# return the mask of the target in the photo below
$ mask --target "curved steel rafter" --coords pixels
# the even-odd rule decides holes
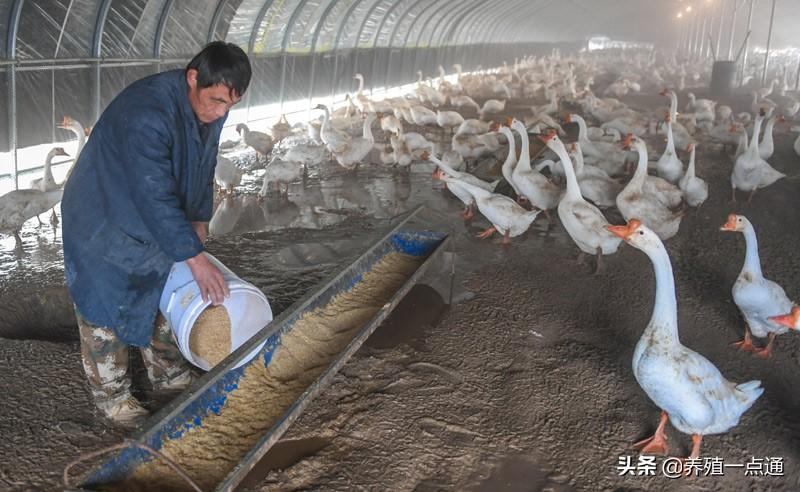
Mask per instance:
[[[259,11],[254,21],[250,37],[248,41],[248,45],[247,54],[252,56],[258,34],[259,28],[263,22],[267,12],[274,2],[274,0],[266,0]]]
[[[6,58],[10,60],[16,58],[16,40],[22,8],[24,4],[24,0],[14,0],[10,7],[9,16],[6,48]]]
[[[485,27],[478,32],[484,32],[484,36],[480,40],[481,44],[493,40],[497,32],[497,28],[503,24],[502,20],[513,12],[524,7],[530,2],[527,0],[517,0],[500,9],[490,17],[490,22],[486,23],[492,27],[486,29]],[[466,43],[467,40],[463,37],[463,33],[469,32],[478,28],[479,25],[482,20],[483,11],[479,11],[469,21],[464,24],[462,29],[458,33],[453,35],[452,39],[458,44]],[[527,15],[514,16],[515,21],[526,22],[530,22]],[[543,0],[537,0],[536,4],[541,4]]]
[[[100,58],[101,54],[103,36],[106,22],[111,5],[112,0],[102,0],[102,1],[98,9],[97,17],[95,23],[95,29],[93,34],[92,49],[92,58]]]
[[[153,54],[154,59],[160,59],[161,55],[163,37],[168,18],[174,4],[174,0],[166,0],[161,13],[157,26],[157,28],[154,39]]]
[[[215,34],[225,6],[227,0],[218,0],[218,2],[213,15],[210,23],[206,41],[208,43],[214,41]]]

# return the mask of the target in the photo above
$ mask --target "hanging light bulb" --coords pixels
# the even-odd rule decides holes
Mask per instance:
[[[685,10],[687,12],[691,12],[692,10],[692,6],[687,6]]]
[[[679,19],[683,17],[683,13],[682,12],[678,12],[677,14],[677,18]]]

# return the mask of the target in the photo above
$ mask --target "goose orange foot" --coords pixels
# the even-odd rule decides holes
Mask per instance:
[[[767,359],[771,357],[771,352],[773,345],[775,337],[775,333],[768,333],[768,341],[767,345],[763,348],[758,349],[754,350],[754,354],[762,358]]]
[[[668,455],[668,448],[667,437],[664,431],[665,426],[668,420],[668,414],[664,411],[662,411],[658,426],[653,436],[638,442],[632,446],[644,454],[649,454]]]
[[[756,346],[752,342],[751,336],[750,334],[749,327],[745,326],[745,333],[744,338],[740,341],[732,343],[731,346],[737,347],[738,349],[743,351],[754,352],[758,350]]]
[[[496,233],[496,228],[494,227],[490,227],[479,234],[475,237],[482,239],[488,238],[493,235],[495,231]]]

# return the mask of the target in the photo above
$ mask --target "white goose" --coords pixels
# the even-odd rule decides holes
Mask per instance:
[[[586,121],[580,116],[574,113],[571,113],[566,116],[566,122],[577,122],[579,128],[578,143],[580,144],[586,163],[595,165],[605,171],[610,176],[617,176],[624,173],[626,158],[625,152],[621,149],[619,145],[609,142],[599,142],[589,140]],[[618,133],[616,129],[611,129]]]
[[[220,188],[221,192],[233,193],[234,188],[241,184],[243,173],[244,175],[244,170],[240,169],[233,161],[221,155],[217,155],[217,162],[214,173],[215,182]]]
[[[579,144],[572,143],[574,160],[574,173],[577,179],[581,193],[584,197],[590,200],[597,206],[601,208],[607,208],[615,206],[616,202],[616,197],[624,187],[619,182],[611,178],[601,169],[597,167],[585,165],[582,150]]]
[[[680,180],[683,174],[683,166],[677,155],[673,138],[671,118],[668,115],[665,119],[667,128],[667,144],[664,152],[657,162],[656,169],[659,176],[673,184],[677,184]]]
[[[505,108],[506,104],[506,100],[487,99],[484,103],[482,107],[479,112],[479,118],[484,121],[486,114],[494,114],[502,112]]]
[[[597,255],[596,274],[602,270],[602,256],[615,253],[621,243],[621,239],[610,233],[605,227],[609,225],[607,221],[598,208],[583,199],[573,167],[571,160],[563,144],[555,133],[546,136],[540,137],[546,144],[561,160],[566,175],[567,187],[566,193],[558,204],[558,214],[562,224],[570,236],[581,251],[581,255],[586,254]]]
[[[459,108],[469,107],[474,108],[476,112],[480,112],[481,108],[472,98],[466,95],[460,95],[456,96],[450,96],[450,105],[454,107]]]
[[[77,139],[77,146],[74,155],[74,160],[67,173],[64,182],[59,186],[63,187],[64,183],[68,180],[81,154],[90,131],[89,128],[85,128],[80,122],[68,116],[64,116],[61,123],[57,125],[58,128],[72,131],[75,135]]]
[[[275,155],[267,166],[264,174],[262,187],[258,194],[259,200],[263,200],[263,198],[267,196],[269,183],[274,181],[278,195],[282,195],[280,186],[282,182],[286,187],[284,195],[288,197],[289,184],[293,181],[301,178],[303,174],[303,168],[302,164],[282,159]]]
[[[761,112],[756,118],[753,129],[753,135],[747,151],[736,159],[731,176],[732,192],[732,202],[736,201],[736,189],[750,193],[747,203],[751,202],[756,191],[772,184],[786,175],[776,170],[760,157],[759,152],[758,139],[764,116]]]
[[[691,435],[693,445],[689,458],[699,458],[703,435],[724,433],[737,425],[743,413],[748,410],[763,392],[758,380],[738,384],[728,381],[710,361],[700,354],[682,345],[679,338],[677,319],[677,306],[673,273],[667,249],[657,235],[637,220],[631,219],[626,226],[609,226],[608,229],[631,245],[647,254],[655,268],[656,292],[653,312],[649,322],[634,351],[632,365],[635,378],[647,395],[662,411],[658,427],[652,437],[634,444],[643,453],[668,454],[667,438],[664,429],[668,420],[680,431]]]
[[[19,232],[26,221],[51,209],[60,202],[63,195],[63,189],[59,188],[55,190],[44,192],[37,190],[28,189],[14,190],[0,197],[0,233],[7,234],[13,234],[16,240],[16,249],[21,250],[22,242]]]
[[[690,160],[684,175],[679,182],[679,187],[683,193],[686,203],[692,207],[699,207],[708,198],[708,186],[706,182],[700,178],[696,176],[695,167],[695,162],[696,146],[690,143],[688,150],[690,153]]]
[[[674,212],[662,203],[657,196],[643,190],[647,174],[647,151],[644,142],[630,135],[625,142],[640,154],[637,167],[633,177],[616,198],[617,207],[626,220],[637,218],[654,230],[663,239],[668,239],[677,234],[683,212]]]
[[[746,246],[745,262],[732,290],[733,298],[745,320],[745,335],[743,340],[734,344],[743,350],[754,351],[758,355],[765,358],[770,356],[775,337],[788,331],[786,327],[768,318],[789,312],[792,308],[792,303],[781,286],[763,276],[758,250],[757,238],[753,226],[745,216],[730,214],[727,221],[720,229],[727,232],[740,232],[744,235]],[[768,346],[757,350],[751,341],[750,332],[757,337],[768,337]]]
[[[373,149],[374,145],[374,138],[370,127],[377,117],[376,113],[368,113],[363,124],[363,136],[359,137],[353,138],[346,142],[344,150],[340,152],[333,152],[336,161],[343,167],[349,170],[353,170],[357,168]]]
[[[765,162],[774,154],[774,145],[773,132],[775,124],[778,120],[778,117],[772,116],[767,121],[762,140],[759,144],[759,155]]]
[[[511,126],[521,137],[521,153],[513,173],[512,178],[523,196],[535,207],[544,211],[550,221],[549,210],[557,207],[559,201],[563,195],[563,191],[540,173],[531,168],[530,159],[529,140],[526,128],[519,120],[513,119]]]
[[[511,238],[523,234],[531,225],[541,211],[540,210],[528,211],[524,209],[513,200],[505,196],[490,192],[466,182],[447,176],[440,168],[434,174],[434,178],[445,181],[449,185],[453,183],[460,185],[472,195],[480,212],[492,223],[492,227],[485,230],[476,237],[483,238],[489,238],[495,231],[503,235],[502,244],[508,244]]]
[[[47,154],[44,166],[43,177],[35,179],[30,182],[30,188],[44,192],[58,189],[60,186],[55,180],[52,173],[52,160],[57,156],[69,156],[62,147],[54,147]]]

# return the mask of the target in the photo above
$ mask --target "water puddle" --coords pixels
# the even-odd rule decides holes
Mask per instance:
[[[567,484],[568,476],[547,471],[539,464],[524,456],[510,456],[500,463],[487,478],[468,490],[475,492],[493,492],[497,491],[514,492],[527,492],[547,490],[553,492],[565,492],[575,490]]]
[[[416,284],[408,293],[389,316],[376,330],[364,344],[375,349],[388,349],[404,343],[418,350],[425,350],[425,335],[429,329],[435,325],[447,307],[440,294],[429,285]]]
[[[331,440],[320,437],[312,437],[303,439],[283,440],[276,443],[254,467],[237,488],[237,490],[244,490],[258,486],[271,471],[286,469],[304,459],[314,455],[331,444]]]

